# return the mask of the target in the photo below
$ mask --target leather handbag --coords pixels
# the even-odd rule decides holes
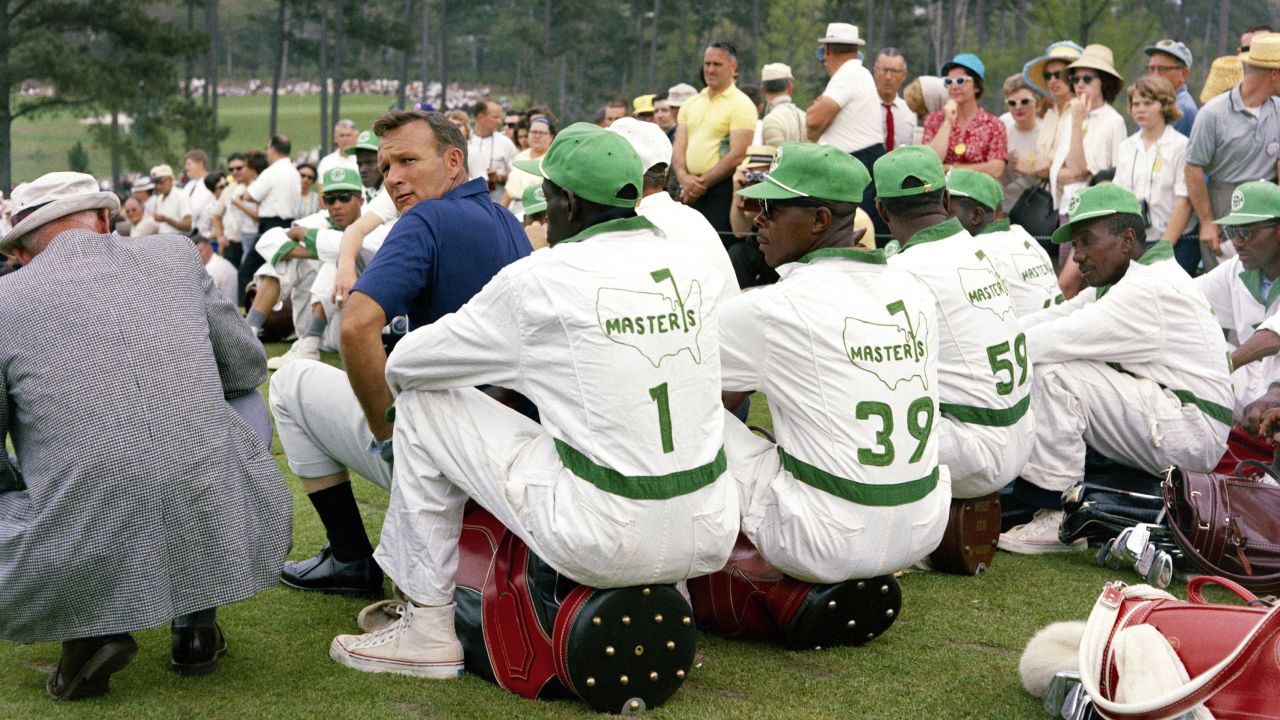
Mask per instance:
[[[1079,677],[1097,713],[1111,720],[1159,720],[1175,718],[1202,705],[1218,720],[1280,720],[1280,663],[1280,606],[1268,607],[1244,588],[1224,578],[1201,576],[1187,583],[1188,603],[1144,586],[1126,587],[1120,582],[1108,584],[1096,603],[1086,625],[1079,652]],[[1120,681],[1114,644],[1118,632],[1143,624],[1153,626],[1168,643],[1191,679],[1160,696],[1137,702],[1118,702],[1113,698]],[[1200,590],[1207,584],[1216,584],[1231,590],[1249,606],[1206,604]]]
[[[1255,592],[1280,593],[1280,487],[1271,468],[1257,461],[1246,461],[1239,464],[1234,475],[1188,472],[1173,467],[1168,471],[1162,487],[1169,525],[1176,541],[1192,564],[1207,573],[1226,577]]]
[[[1012,222],[1021,226],[1029,233],[1037,238],[1048,237],[1059,225],[1059,212],[1054,208],[1053,198],[1047,187],[1047,180],[1028,188],[1020,195],[1008,214],[1009,218]]]

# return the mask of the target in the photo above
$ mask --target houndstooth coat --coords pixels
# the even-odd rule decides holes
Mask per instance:
[[[26,492],[0,486],[0,638],[25,642],[45,642],[134,631],[163,624],[175,616],[241,600],[275,584],[291,538],[291,500],[270,450],[225,401],[255,390],[266,376],[264,351],[230,302],[216,292],[188,238],[173,235],[130,238],[76,230],[61,234],[25,268],[0,278],[0,440],[11,435]]]

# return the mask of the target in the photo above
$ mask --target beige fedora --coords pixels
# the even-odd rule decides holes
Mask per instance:
[[[1108,47],[1100,44],[1089,44],[1083,51],[1078,59],[1068,65],[1068,69],[1083,68],[1091,69],[1106,73],[1123,82],[1124,78],[1115,70],[1112,50]]]
[[[12,218],[15,223],[11,231],[0,238],[0,252],[6,252],[23,237],[49,222],[83,210],[106,209],[114,214],[119,208],[119,201],[115,193],[99,191],[98,181],[88,174],[66,171],[49,173],[31,182],[18,186],[12,193]]]

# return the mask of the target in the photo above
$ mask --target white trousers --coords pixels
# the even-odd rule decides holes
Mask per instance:
[[[1225,451],[1229,427],[1211,419],[1193,406],[1185,405],[1156,382],[1117,371],[1103,363],[1089,360],[1037,365],[1031,399],[1038,423],[1030,460],[1022,470],[1023,478],[1044,489],[1062,491],[1083,479],[1086,444],[1107,457],[1156,475],[1172,464],[1193,471],[1211,471]]]
[[[284,297],[288,296],[292,303],[292,312],[295,329],[299,336],[305,333],[311,316],[312,286],[320,269],[320,263],[316,260],[297,258],[282,260],[277,266],[266,262],[254,272],[255,280],[265,276],[278,278],[281,288],[281,298],[271,310],[275,311],[282,307]]]
[[[666,500],[634,500],[602,491],[563,468],[550,434],[541,426],[474,389],[441,391],[406,391],[397,396],[394,444],[395,457],[391,498],[375,559],[402,591],[418,603],[435,606],[452,602],[463,511],[468,497],[475,499],[557,571],[582,584],[602,588],[673,582],[722,569],[738,534],[738,501],[728,474],[694,492]]]
[[[1030,455],[1037,421],[1033,406],[1018,423],[1007,427],[998,427],[959,422],[943,414],[934,424],[940,438],[939,461],[950,469],[952,495],[956,498],[968,498],[981,497],[995,492],[1016,478]]]
[[[796,479],[783,468],[775,445],[753,434],[738,418],[725,413],[725,446],[731,474],[736,478],[742,515],[742,530],[768,562],[789,576],[812,583],[832,583],[887,574],[911,565],[933,551],[940,542],[947,523],[951,496],[950,474],[945,466],[940,466],[939,482],[932,494],[911,503],[893,507],[864,506],[836,497]]]
[[[392,468],[379,457],[367,449],[373,437],[345,373],[327,364],[310,360],[298,360],[276,371],[270,381],[270,406],[276,422],[276,428],[290,468],[300,478],[313,478],[335,474],[345,469],[353,470],[380,487],[390,488]]]

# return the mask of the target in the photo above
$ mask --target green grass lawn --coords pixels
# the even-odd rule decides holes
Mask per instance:
[[[903,611],[888,633],[863,647],[793,653],[761,642],[728,641],[701,634],[696,664],[681,690],[665,705],[648,713],[656,718],[1045,718],[1040,702],[1020,689],[1017,662],[1026,641],[1038,628],[1057,620],[1085,618],[1103,584],[1117,573],[1095,567],[1092,553],[1029,557],[1000,553],[989,572],[977,578],[915,573],[902,577]],[[541,702],[516,697],[475,676],[447,682],[360,673],[334,664],[326,654],[333,635],[358,631],[353,619],[365,602],[275,588],[219,612],[231,648],[215,675],[186,679],[168,672],[169,630],[161,628],[136,634],[141,650],[131,665],[113,677],[111,693],[100,699],[57,705],[45,696],[43,682],[58,660],[60,646],[0,643],[0,717],[5,718],[395,718],[546,718],[594,716],[585,704],[567,701]],[[288,470],[278,440],[272,447],[295,500],[293,560],[308,557],[324,543],[322,529],[297,480]],[[355,490],[372,537],[376,537],[387,502],[387,493],[358,479]],[[752,423],[768,424],[766,404],[756,398]],[[268,345],[269,354],[283,354],[287,345]]]
[[[82,142],[90,157],[90,172],[101,179],[110,176],[110,157],[108,148],[94,144],[88,127],[72,114],[60,113],[34,119],[22,118],[12,125],[13,176],[15,183],[33,179],[46,172],[67,169],[67,153],[77,141]],[[269,135],[269,95],[219,98],[219,124],[230,128],[230,134],[220,145],[221,161],[230,152],[265,148]],[[294,154],[318,145],[321,139],[319,97],[280,96],[278,129],[292,138],[294,145]],[[367,95],[343,95],[341,117],[351,119],[364,129],[372,128],[373,120],[395,103],[395,96]],[[174,148],[180,147],[180,138],[174,137]],[[124,169],[146,172],[149,167]],[[153,163],[160,163],[163,158],[156,158]]]

